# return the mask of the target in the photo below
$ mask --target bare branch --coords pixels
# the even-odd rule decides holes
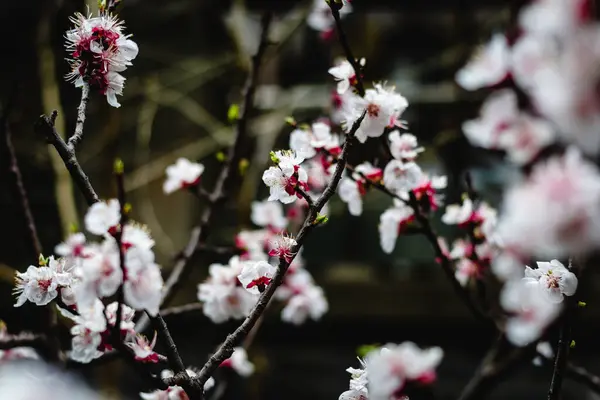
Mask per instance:
[[[119,265],[122,273],[123,281],[119,286],[117,292],[117,310],[115,326],[113,327],[112,336],[112,340],[115,346],[122,342],[121,331],[122,311],[122,307],[124,303],[124,290],[123,286],[127,275],[125,264],[125,257],[123,243],[123,233],[128,220],[128,211],[126,204],[124,184],[124,168],[121,160],[116,160],[114,165],[116,181],[117,181],[117,197],[119,202],[120,212],[120,216],[119,227],[113,235],[116,241],[119,253]]]
[[[68,171],[85,198],[88,205],[91,205],[99,201],[99,199],[91,184],[89,179],[82,169],[78,161],[74,150],[69,147],[55,129],[55,122],[58,114],[56,110],[49,116],[41,115],[35,126],[36,131],[44,136],[49,144],[53,145],[62,159]]]
[[[73,135],[68,139],[67,145],[70,150],[74,151],[76,146],[83,136],[83,130],[86,117],[86,112],[87,104],[89,100],[89,87],[88,83],[84,82],[82,88],[81,98],[78,110],[75,130]]]
[[[166,324],[160,313],[153,317],[148,314],[155,330],[160,332],[159,338],[163,344],[166,349],[167,353],[167,357],[169,364],[170,368],[176,373],[185,372],[185,366],[170,333]]]
[[[561,325],[557,352],[555,358],[552,377],[548,395],[548,400],[559,400],[561,397],[562,383],[565,376],[568,363],[567,361],[570,348],[571,334],[571,316],[568,309],[564,314],[564,319]]]

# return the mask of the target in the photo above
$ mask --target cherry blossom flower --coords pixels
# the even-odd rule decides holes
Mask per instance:
[[[446,206],[445,212],[441,219],[445,224],[452,225],[462,225],[468,222],[472,217],[474,212],[474,208],[473,203],[469,198],[463,200],[462,204],[453,204]]]
[[[119,251],[115,241],[111,238],[104,241],[102,244],[94,246],[88,246],[87,250],[88,256],[81,260],[80,267],[75,270],[75,274],[79,280],[79,284],[74,289],[78,308],[83,307],[89,307],[96,299],[113,295],[123,281],[123,274],[120,267],[119,256]]]
[[[287,301],[292,297],[309,289],[316,285],[309,271],[301,267],[293,269],[289,268],[285,276],[283,284],[278,288],[274,295],[276,299],[283,301]]]
[[[415,218],[413,209],[402,201],[394,198],[394,206],[384,211],[380,217],[380,221],[378,226],[381,246],[384,252],[388,254],[392,253],[395,247],[398,236],[406,226],[412,222]]]
[[[533,88],[532,85],[535,84],[537,74],[549,65],[556,56],[559,50],[555,41],[542,36],[526,34],[519,37],[515,44],[511,48],[511,57],[512,75],[516,83],[527,92]]]
[[[128,222],[123,229],[123,233],[121,241],[123,246],[126,250],[132,247],[136,247],[145,250],[149,250],[155,246],[155,242],[151,236],[148,227],[144,225],[138,223],[132,222]]]
[[[418,155],[420,153],[424,151],[424,147],[419,147],[416,136],[409,133],[403,133],[401,134],[399,130],[393,130],[388,136],[390,143],[390,150],[393,157],[399,160],[403,160],[410,161],[415,159]]]
[[[269,187],[270,191],[269,201],[280,201],[285,204],[293,203],[297,198],[302,197],[297,190],[298,187],[308,191],[307,181],[308,177],[306,171],[299,165],[304,161],[303,157],[290,150],[286,151],[279,151],[274,153],[274,159],[277,161],[278,167],[271,167],[263,173],[262,180]]]
[[[134,340],[124,343],[133,350],[134,354],[135,360],[148,363],[159,363],[158,354],[153,351],[154,347],[156,343],[157,333],[155,332],[154,336],[151,342],[142,334],[136,334]]]
[[[343,202],[347,203],[348,207],[349,213],[354,216],[361,216],[363,209],[362,195],[360,189],[360,184],[352,179],[345,176],[340,182],[338,188],[338,193],[340,198]]]
[[[235,347],[232,356],[226,360],[221,363],[221,367],[228,367],[232,369],[242,377],[247,377],[251,376],[254,372],[255,368],[254,364],[249,361],[246,350],[241,347]]]
[[[349,386],[349,390],[346,391],[341,394],[338,400],[369,400],[368,393],[368,374],[365,363],[362,359],[358,358],[362,368],[355,368],[349,367],[346,371],[351,374],[351,378]]]
[[[523,260],[515,254],[512,254],[508,251],[501,251],[492,258],[491,269],[496,277],[504,281],[512,280],[521,278],[523,276],[524,266]]]
[[[498,138],[498,147],[506,151],[508,155],[509,160],[519,165],[522,165],[532,161],[542,148],[552,143],[555,138],[555,131],[551,124],[545,120],[528,115],[523,113],[514,121],[514,125],[510,128]]]
[[[95,235],[104,235],[108,233],[118,225],[120,220],[120,206],[118,200],[112,199],[107,202],[101,201],[93,204],[88,210],[84,218],[86,230]]]
[[[73,317],[75,324],[71,329],[72,341],[72,347],[69,356],[72,360],[82,363],[87,363],[101,356],[103,352],[99,350],[102,346],[103,339],[102,334],[107,328],[106,319],[104,312],[104,307],[102,303],[99,299],[95,299],[89,306],[83,307],[78,307],[79,315]]]
[[[289,140],[290,149],[303,158],[306,159],[314,157],[317,153],[317,149],[325,149],[334,148],[339,145],[338,140],[332,135],[330,126],[326,123],[318,121],[312,124],[311,128],[305,127],[295,129],[290,135],[290,142]]]
[[[167,178],[163,185],[163,191],[165,194],[169,194],[179,190],[194,186],[198,184],[205,168],[203,164],[194,163],[185,158],[178,158],[175,164],[171,165],[166,168],[166,172]]]
[[[350,87],[355,85],[357,81],[356,73],[352,65],[346,60],[341,60],[341,62],[328,70],[328,73],[333,76],[337,83],[337,94],[343,94],[350,89]],[[360,64],[364,66],[364,59],[362,59]]]
[[[273,234],[266,229],[261,229],[259,230],[254,230],[250,231],[244,230],[238,233],[235,238],[236,247],[241,251],[240,259],[245,260],[259,260],[261,259],[265,260],[268,258],[265,250],[269,239]]]
[[[76,25],[73,29],[67,32],[65,36],[67,41],[66,46],[72,57],[71,64],[72,72],[66,76],[78,87],[88,84],[91,90],[95,90],[106,96],[109,104],[114,107],[121,107],[115,95],[121,95],[125,78],[118,74],[132,64],[131,61],[138,55],[138,48],[135,42],[129,39],[130,35],[123,35],[123,22],[119,21],[112,15],[102,14],[97,17],[86,17],[78,12],[71,20]]]
[[[553,359],[554,357],[554,351],[552,347],[549,342],[540,342],[536,346],[537,355],[533,358],[532,363],[536,366],[542,366],[546,360]]]
[[[417,164],[411,161],[405,162],[397,159],[393,159],[384,167],[383,178],[384,184],[386,188],[395,193],[405,193],[414,189],[422,182],[423,172]]]
[[[307,183],[311,190],[318,192],[323,190],[330,181],[335,169],[336,165],[331,163],[331,157],[325,154],[317,154],[317,156],[310,159],[303,164],[307,171],[308,177]]]
[[[258,294],[262,292],[271,281],[277,270],[277,268],[263,260],[255,262],[249,261],[244,263],[243,267],[237,278],[244,288],[253,294]]]
[[[561,309],[560,304],[548,301],[546,297],[539,288],[539,284],[526,279],[520,280],[511,280],[506,282],[503,287],[500,297],[500,302],[503,309],[511,314],[506,323],[505,330],[507,339],[513,344],[520,347],[525,346],[538,339],[559,314]]]
[[[498,33],[493,35],[489,43],[479,49],[473,56],[466,66],[457,72],[455,79],[460,86],[467,90],[476,90],[481,88],[495,85],[501,82],[508,76],[510,65],[510,52],[506,37],[502,34]]]
[[[462,130],[467,138],[473,145],[485,148],[497,148],[499,136],[506,132],[515,122],[519,115],[516,93],[509,89],[503,89],[494,92],[485,100],[481,108],[479,118],[464,122],[462,126]]]
[[[57,255],[65,257],[71,257],[73,258],[84,257],[84,251],[86,242],[86,238],[84,234],[79,232],[70,234],[65,241],[57,245],[54,250]]]
[[[133,320],[135,315],[135,310],[124,304],[121,304],[121,322],[120,327],[123,332],[127,332],[134,333],[135,324]],[[118,307],[118,302],[115,301],[107,305],[104,311],[105,316],[107,321],[109,325],[114,327],[116,323]]]
[[[434,176],[430,177],[426,174],[422,174],[417,185],[411,190],[416,200],[423,212],[427,213],[428,212],[437,210],[439,207],[444,197],[439,192],[447,187],[447,176]],[[398,192],[399,196],[405,201],[409,201],[410,199],[408,192]]]
[[[455,264],[455,278],[462,286],[466,286],[468,282],[472,279],[476,279],[480,277],[482,272],[479,264],[473,260],[466,258],[461,258]]]
[[[519,14],[519,25],[526,33],[543,36],[560,37],[572,34],[577,28],[591,16],[587,0],[543,0],[534,2],[521,10]]]
[[[250,312],[256,303],[258,296],[247,290],[238,279],[246,263],[241,261],[238,256],[234,256],[229,260],[229,265],[213,264],[209,266],[209,278],[205,282],[198,285],[198,298],[203,304],[203,313],[216,323],[221,323],[230,318],[238,319],[246,317]]]
[[[294,248],[297,244],[296,240],[291,237],[281,235],[274,240],[270,242],[271,248],[268,255],[272,257],[276,257],[279,259],[283,258],[287,263],[291,263],[293,258],[295,255]]]
[[[525,270],[525,280],[534,283],[539,283],[540,288],[549,302],[556,303],[561,303],[563,300],[563,296],[571,296],[575,294],[578,284],[578,280],[575,274],[573,273],[557,260],[552,260],[549,262],[537,262],[537,268],[533,269],[527,266]]]
[[[355,134],[359,142],[363,143],[370,137],[380,137],[384,132],[385,128],[397,126],[401,126],[400,116],[408,106],[407,100],[402,96],[395,92],[395,87],[385,87],[380,84],[376,84],[373,89],[367,89],[364,98],[357,97],[353,103],[353,109],[348,111],[345,124],[346,132],[350,132],[354,123],[359,119],[363,112],[366,112],[365,117]]]
[[[14,293],[19,295],[14,307],[21,307],[27,300],[37,305],[42,306],[47,304],[57,297],[59,284],[56,273],[50,267],[46,266],[34,267],[36,266],[29,266],[26,272],[22,273],[17,272]]]
[[[127,276],[123,286],[124,297],[127,304],[138,310],[146,310],[152,317],[158,313],[161,300],[163,281],[159,266],[154,261],[154,253],[150,250],[138,247],[133,247],[126,252],[125,257],[125,263]]]
[[[309,286],[301,292],[291,297],[282,311],[282,320],[297,325],[304,323],[308,317],[316,321],[320,319],[329,309],[328,303],[321,288],[317,286]]]
[[[286,228],[288,224],[288,221],[284,214],[283,208],[281,203],[265,200],[263,201],[253,201],[251,207],[251,219],[254,224],[261,227],[268,228],[276,232],[280,232]]]
[[[369,382],[368,387],[370,400],[387,400],[399,395],[408,381],[417,381],[424,384],[431,383],[437,378],[435,370],[443,358],[443,350],[437,346],[423,350],[411,342],[405,342],[399,345],[390,344],[369,353],[365,359]]]
[[[555,156],[535,166],[528,179],[516,185],[505,195],[502,214],[497,228],[497,233],[504,246],[524,255],[536,255],[542,257],[562,257],[585,253],[597,248],[600,240],[600,173],[595,165],[583,159],[578,150],[570,147],[563,156]]]
[[[175,385],[174,386],[170,386],[165,390],[157,390],[148,393],[140,392],[140,397],[144,400],[189,400],[189,398],[182,387]],[[204,385],[203,390],[206,392],[215,386],[214,378],[210,377]],[[175,374],[170,370],[164,370],[160,373],[163,380],[174,376]],[[196,377],[198,373],[189,367],[185,372],[191,377]]]

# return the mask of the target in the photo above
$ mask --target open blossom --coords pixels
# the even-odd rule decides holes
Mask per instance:
[[[406,226],[414,220],[414,210],[402,201],[398,199],[394,199],[394,206],[384,211],[380,217],[380,221],[378,226],[380,238],[380,243],[383,251],[388,254],[392,253],[395,247],[398,236]]]
[[[337,138],[332,135],[330,126],[324,122],[314,122],[309,129],[305,127],[295,129],[290,135],[289,146],[290,144],[290,149],[300,156],[306,159],[314,157],[317,153],[317,149],[324,149],[328,150],[339,146]]]
[[[51,256],[45,264],[39,267],[29,266],[25,273],[16,273],[14,293],[19,295],[14,307],[19,307],[28,301],[40,306],[46,305],[56,297],[62,287],[67,287],[71,284],[72,276],[70,268],[65,266],[65,260],[62,259],[56,260]]]
[[[274,296],[277,300],[285,301],[289,300],[293,296],[303,292],[313,286],[316,286],[313,278],[309,271],[300,266],[295,265],[295,262],[288,270],[284,278],[283,284],[279,286]],[[295,260],[299,259],[297,256]],[[295,268],[291,269],[293,265]]]
[[[162,295],[163,281],[159,266],[154,261],[154,254],[151,250],[135,247],[128,250],[125,256],[126,258],[125,262],[127,275],[123,287],[125,302],[136,310],[146,310],[149,314],[154,316],[158,313]]]
[[[118,225],[120,220],[120,206],[118,200],[112,199],[107,202],[101,201],[93,204],[88,210],[84,219],[86,230],[95,235],[104,235],[108,233]]]
[[[342,60],[339,64],[329,69],[328,73],[333,76],[337,83],[337,90],[338,94],[342,94],[349,90],[351,86],[355,85],[357,81],[356,73],[352,65],[346,60]]]
[[[328,310],[329,306],[321,287],[315,286],[309,286],[301,292],[291,297],[282,311],[282,320],[297,325],[304,323],[309,317],[317,322]]]
[[[407,382],[412,381],[417,381],[424,384],[431,383],[436,379],[436,370],[443,357],[443,350],[437,346],[423,350],[411,342],[405,342],[399,345],[390,344],[369,353],[365,359],[369,382],[368,387],[370,400],[388,400],[399,395]]]
[[[564,155],[552,157],[543,163],[536,165],[528,179],[514,186],[505,196],[502,213],[498,225],[497,232],[504,247],[508,247],[520,254],[533,255],[550,258],[568,256],[585,253],[597,248],[600,241],[600,179],[600,173],[595,165],[583,159],[578,150],[570,147]]]
[[[370,137],[379,137],[383,134],[385,129],[402,125],[400,118],[401,115],[408,106],[408,102],[403,96],[395,92],[395,87],[385,87],[380,84],[376,84],[373,89],[367,89],[363,99],[358,95],[353,105],[354,109],[349,111],[346,119],[345,126],[346,132],[350,132],[354,123],[365,113],[365,117],[355,135],[358,140],[363,143]]]
[[[555,303],[548,301],[546,296],[541,291],[537,282],[533,282],[528,279],[512,280],[506,282],[503,287],[500,298],[501,307],[510,314],[505,327],[507,339],[516,346],[525,346],[541,337],[545,330],[554,320],[559,315],[561,307],[559,303]]]
[[[349,386],[349,390],[346,391],[341,394],[338,400],[368,400],[368,372],[366,368],[365,362],[359,358],[359,361],[361,365],[361,368],[355,368],[349,367],[346,371],[351,374],[351,378]]]
[[[69,235],[65,241],[61,243],[56,246],[54,251],[58,256],[67,257],[71,257],[75,258],[84,256],[84,252],[86,240],[84,233],[77,232]]]
[[[341,200],[348,204],[348,208],[351,215],[358,216],[362,215],[362,198],[366,193],[370,183],[374,182],[379,183],[383,176],[382,170],[373,166],[370,162],[363,162],[355,167],[350,178],[346,177],[342,178],[338,188],[338,193]]]
[[[285,229],[288,225],[288,221],[284,214],[283,208],[280,202],[263,201],[253,201],[251,207],[251,219],[254,224],[265,228],[269,228],[275,232],[279,232]]]
[[[246,317],[250,312],[256,303],[258,296],[247,290],[238,279],[246,263],[241,261],[238,256],[234,256],[230,260],[228,265],[212,264],[209,267],[209,277],[205,282],[198,285],[198,298],[203,304],[203,313],[216,323],[221,323],[230,318],[238,319]]]
[[[390,143],[390,150],[393,157],[399,160],[404,160],[409,161],[415,159],[419,153],[424,151],[424,148],[419,146],[416,136],[409,133],[403,133],[401,134],[399,130],[393,130],[388,136]]]
[[[159,363],[158,354],[153,351],[154,347],[156,343],[157,337],[156,331],[151,342],[144,336],[140,334],[136,334],[133,341],[129,341],[124,343],[134,351],[134,356],[137,361],[152,363]]]
[[[248,261],[243,263],[243,267],[237,278],[244,288],[253,294],[258,294],[264,290],[266,286],[270,283],[277,269],[266,261]]]
[[[479,49],[473,56],[466,66],[456,73],[455,81],[462,87],[467,90],[476,90],[481,88],[495,85],[501,82],[508,76],[510,65],[510,52],[506,37],[501,33],[493,35],[489,43]]]
[[[575,294],[578,284],[578,280],[575,274],[573,273],[557,260],[552,260],[549,262],[537,262],[537,268],[533,269],[527,266],[525,270],[525,280],[531,283],[538,283],[542,292],[548,300],[553,303],[561,303],[563,300],[563,296],[571,296]]]
[[[411,161],[405,162],[393,158],[384,168],[383,177],[384,184],[386,188],[395,193],[406,193],[416,188],[421,183],[423,176],[423,172],[417,163]]]
[[[273,233],[266,229],[260,229],[258,230],[244,230],[239,232],[235,237],[236,248],[241,251],[240,258],[242,260],[267,260],[266,248],[269,240],[273,235]]]
[[[170,386],[165,390],[156,390],[152,392],[144,392],[140,393],[140,397],[144,400],[189,400],[189,397],[181,386],[176,385],[174,386]],[[215,386],[215,382],[214,378],[210,377],[204,385],[203,390],[206,392]],[[160,376],[163,380],[174,376],[175,374],[170,370],[163,370]],[[191,377],[196,377],[198,373],[189,367],[185,372]]]
[[[176,163],[167,167],[166,172],[167,178],[163,185],[163,189],[164,193],[169,194],[181,189],[197,185],[205,168],[203,164],[194,163],[185,158],[179,158]]]
[[[294,256],[296,254],[293,249],[297,244],[296,240],[291,237],[281,235],[274,240],[270,242],[271,249],[269,250],[268,255],[272,257],[276,257],[279,259],[283,258],[287,263],[291,263]]]
[[[285,204],[289,204],[302,197],[296,188],[308,189],[307,181],[308,177],[306,172],[300,165],[305,158],[290,150],[275,152],[273,157],[277,161],[278,167],[271,167],[263,173],[262,179],[265,184],[270,190],[269,201],[280,201]]]
[[[123,275],[120,265],[118,248],[115,241],[111,239],[106,239],[103,243],[92,247],[88,246],[88,256],[82,260],[80,266],[75,270],[75,274],[79,280],[79,284],[75,287],[75,295],[78,307],[89,307],[96,299],[113,295],[123,281]]]
[[[529,34],[545,36],[564,36],[569,35],[591,17],[589,3],[587,0],[546,0],[534,2],[521,10],[519,16],[519,26]]]
[[[120,107],[116,96],[122,94],[125,78],[118,74],[133,64],[130,62],[138,55],[138,47],[136,43],[129,39],[131,35],[123,35],[123,22],[119,21],[112,15],[102,14],[97,17],[86,17],[78,12],[71,20],[75,24],[74,28],[68,31],[65,36],[67,41],[66,46],[72,58],[71,63],[72,72],[67,75],[68,79],[73,81],[78,88],[87,83],[91,89],[97,91],[106,96],[109,104],[114,107]]]
[[[226,360],[221,363],[221,367],[228,367],[232,369],[242,377],[248,377],[254,373],[255,368],[254,364],[249,361],[247,353],[245,349],[241,347],[235,347],[232,356]]]

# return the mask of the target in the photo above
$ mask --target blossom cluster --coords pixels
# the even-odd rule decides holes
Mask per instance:
[[[316,31],[320,32],[322,38],[327,40],[333,36],[335,25],[335,21],[331,13],[330,7],[325,0],[314,0],[309,14],[307,18],[307,23],[309,27]],[[352,12],[351,0],[341,0],[339,12],[341,18]]]
[[[443,357],[443,350],[438,347],[422,349],[412,342],[405,342],[399,345],[390,344],[373,350],[367,354],[364,360],[359,358],[360,368],[348,368],[347,372],[351,374],[349,389],[340,395],[339,400],[385,400],[405,398],[405,392],[407,385],[415,384],[420,385],[428,385],[436,381],[436,370]]]
[[[75,27],[66,33],[66,47],[71,57],[71,71],[67,76],[78,88],[87,84],[91,90],[97,91],[106,97],[109,104],[114,107],[121,107],[116,96],[122,95],[125,79],[120,73],[126,70],[138,53],[138,45],[130,39],[131,35],[124,35],[123,30],[123,23],[114,16],[107,14],[101,14],[96,17],[88,16],[78,13],[71,20]]]
[[[113,303],[105,308],[102,300],[114,295],[122,285],[124,302],[122,309],[123,315],[121,328],[126,341],[131,341],[132,349],[137,350],[141,346],[154,347],[135,335],[132,321],[134,310],[145,310],[153,316],[158,313],[163,283],[159,265],[155,263],[153,248],[154,242],[145,226],[132,222],[120,227],[121,215],[120,204],[116,199],[94,203],[85,215],[84,221],[87,232],[102,238],[102,242],[89,242],[82,232],[73,233],[62,243],[56,246],[55,253],[61,258],[49,257],[40,257],[40,266],[30,266],[25,273],[17,273],[15,291],[18,296],[15,306],[19,307],[28,301],[41,306],[56,300],[60,303],[62,312],[75,322],[71,332],[73,336],[71,358],[86,363],[98,357],[111,346],[109,341],[110,315],[116,314],[117,303]],[[116,231],[121,233],[120,247],[115,235]]]
[[[37,353],[33,348],[29,347],[19,346],[4,350],[0,350],[0,364],[4,361],[8,361],[24,359],[31,359],[35,360],[39,359],[39,355]],[[13,335],[8,332],[7,326],[4,321],[0,320],[0,343],[12,340],[13,339],[18,336]]]

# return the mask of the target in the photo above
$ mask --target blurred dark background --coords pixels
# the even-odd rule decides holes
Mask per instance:
[[[326,70],[342,52],[335,40],[326,42],[303,22],[313,1],[124,0],[121,16],[141,51],[125,74],[127,81],[120,109],[112,109],[100,95],[92,95],[78,157],[100,196],[107,199],[116,195],[111,173],[114,157],[122,157],[126,166],[126,187],[136,220],[148,225],[157,241],[156,252],[166,274],[201,211],[195,198],[181,193],[165,197],[161,191],[165,167],[181,156],[197,160],[207,165],[206,184],[210,186],[219,165],[215,155],[232,141],[232,130],[226,118],[229,105],[238,101],[258,34],[260,13],[268,7],[276,11],[277,18],[257,94],[257,109],[250,122],[253,155],[238,201],[231,202],[211,237],[217,243],[230,243],[234,232],[249,225],[249,203],[266,196],[260,177],[271,149],[285,147],[290,129],[283,121],[288,114],[303,122],[328,114],[333,83]],[[250,379],[229,385],[225,399],[336,399],[348,386],[347,366],[357,367],[356,350],[359,345],[413,340],[421,345],[440,345],[446,353],[436,391],[440,399],[454,398],[467,381],[494,336],[474,320],[452,292],[423,237],[402,236],[393,255],[386,255],[380,250],[377,227],[380,214],[391,202],[375,191],[367,196],[362,217],[351,217],[340,200],[332,201],[329,224],[311,234],[304,253],[308,268],[325,291],[331,308],[322,321],[297,327],[282,323],[275,308],[269,313],[249,353],[258,370]],[[469,169],[480,192],[494,205],[499,201],[502,186],[515,172],[502,163],[502,158],[470,147],[460,133],[461,122],[474,116],[485,93],[465,93],[453,83],[453,76],[477,45],[485,41],[492,31],[509,26],[521,1],[427,0],[354,0],[355,12],[344,20],[355,55],[367,58],[366,80],[392,82],[411,104],[403,117],[427,149],[420,161],[425,169],[449,175],[448,202],[456,201],[463,190],[462,175]],[[82,197],[73,187],[61,160],[32,129],[38,115],[58,109],[60,132],[73,132],[80,91],[62,79],[68,68],[62,39],[74,11],[95,10],[95,1],[53,0],[3,1],[0,13],[1,31],[0,95],[13,106],[8,121],[44,251],[49,254],[74,225],[79,225],[86,208]],[[11,288],[15,269],[21,271],[36,262],[3,144],[0,153],[0,316],[12,331],[37,329],[41,315],[33,305],[14,309]],[[209,353],[237,323],[214,325],[199,312],[167,318],[186,363],[200,367]],[[92,384],[114,399],[135,398],[145,383],[117,360],[106,364],[80,369]],[[551,373],[550,369],[529,367],[517,372],[498,389],[492,399],[532,400],[545,397]],[[599,372],[597,306],[593,296],[575,331],[574,357]],[[209,262],[226,261],[197,256],[191,279],[172,304],[195,302],[197,284],[205,278]],[[564,398],[574,400],[599,399],[568,382]],[[368,145],[352,156],[357,160],[370,159],[373,146]],[[451,236],[455,233],[438,225],[440,233]]]

